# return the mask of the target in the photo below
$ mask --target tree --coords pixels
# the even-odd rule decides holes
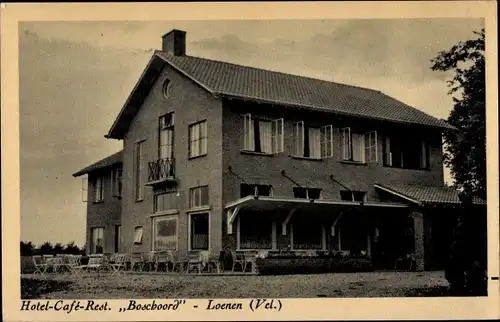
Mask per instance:
[[[59,242],[55,244],[53,248],[53,252],[56,254],[62,254],[63,252],[63,247],[62,243]]]
[[[447,51],[440,52],[437,57],[431,60],[432,70],[445,72],[452,71],[454,76],[448,83],[450,90],[448,94],[453,96],[454,106],[448,118],[448,123],[457,128],[459,133],[448,131],[444,133],[445,148],[444,163],[450,167],[451,173],[456,185],[470,187],[476,196],[486,199],[486,139],[485,116],[485,59],[484,55],[485,47],[485,30],[483,29],[479,32],[473,32],[478,38],[459,42]]]
[[[39,250],[41,254],[53,254],[53,247],[51,243],[47,241],[48,242],[44,242],[40,247]]]
[[[29,256],[33,255],[34,252],[36,247],[35,246],[31,241],[27,242],[21,241],[20,244],[20,250],[21,256]]]

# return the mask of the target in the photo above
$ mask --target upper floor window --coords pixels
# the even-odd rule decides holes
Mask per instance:
[[[368,162],[377,162],[377,131],[372,131],[361,134],[359,133],[353,133],[349,127],[341,128],[340,130],[341,155],[343,160],[363,163]]]
[[[280,153],[284,151],[284,139],[283,135],[284,129],[284,122],[282,118],[273,120],[261,120],[252,118],[251,114],[246,114],[244,117],[244,150],[269,154]]]
[[[169,79],[166,79],[163,84],[162,90],[165,98],[168,98],[170,94],[171,82]]]
[[[136,200],[142,200],[143,196],[143,187],[142,183],[143,179],[143,145],[144,141],[140,141],[135,144],[134,151],[134,186],[135,196]]]
[[[271,192],[272,186],[268,185],[246,184],[241,184],[240,187],[240,197],[243,198],[249,196],[270,196]]]
[[[155,213],[169,210],[173,210],[177,209],[177,192],[173,191],[169,192],[154,195],[154,209],[153,209]]]
[[[121,197],[122,193],[122,169],[120,168],[116,168],[118,169],[113,169],[111,172],[111,187],[112,195],[115,197]]]
[[[429,149],[428,145],[425,141],[408,136],[407,137],[391,136],[392,137],[387,136],[384,141],[384,165],[386,166],[409,169],[429,169]]]
[[[342,190],[341,192],[340,190],[341,200],[345,201],[364,202],[366,198],[366,192],[362,191],[356,191]]]
[[[333,126],[329,125],[321,127],[312,127],[305,125],[303,121],[293,123],[294,135],[294,148],[293,155],[302,157],[319,159],[325,157],[329,157],[333,156]]]
[[[321,195],[321,189],[317,188],[311,188],[295,187],[293,188],[294,198],[311,199],[320,199]]]
[[[193,208],[207,206],[209,205],[209,195],[208,186],[198,186],[200,187],[191,188],[190,191],[189,200],[190,208]]]
[[[195,157],[205,155],[207,154],[207,121],[202,121],[189,125],[189,157]]]
[[[103,178],[102,176],[101,176],[100,176],[95,179],[95,194],[94,201],[96,202],[100,202],[104,200]]]
[[[161,116],[159,119],[159,159],[172,159],[173,155],[174,135],[174,112]]]

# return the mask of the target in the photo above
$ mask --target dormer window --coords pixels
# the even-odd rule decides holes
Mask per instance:
[[[165,98],[169,98],[171,83],[172,82],[168,79],[166,79],[163,84],[163,89],[162,87],[163,94]]]

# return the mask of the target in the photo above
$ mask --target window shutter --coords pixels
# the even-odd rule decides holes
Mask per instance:
[[[298,121],[300,122],[295,122],[293,126],[294,128],[294,135],[293,133],[294,140],[294,144],[293,155],[298,156],[303,156],[304,150],[304,122],[302,121]]]
[[[272,153],[280,153],[284,151],[284,122],[283,118],[282,118],[272,121],[272,132],[271,136],[272,138]]]
[[[87,202],[88,198],[88,178],[84,177],[83,179],[82,177],[82,202]]]
[[[244,150],[252,151],[255,149],[254,138],[254,133],[253,124],[251,116],[251,114],[245,114],[244,117]]]
[[[365,154],[366,162],[377,162],[378,158],[377,141],[377,132],[375,131],[365,132],[364,145],[365,143]]]

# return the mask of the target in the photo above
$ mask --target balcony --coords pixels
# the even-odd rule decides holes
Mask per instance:
[[[168,158],[162,158],[164,159],[159,159],[148,163],[148,180],[146,185],[153,186],[168,183],[176,182],[175,175],[174,166],[175,162],[174,158],[166,159]]]

